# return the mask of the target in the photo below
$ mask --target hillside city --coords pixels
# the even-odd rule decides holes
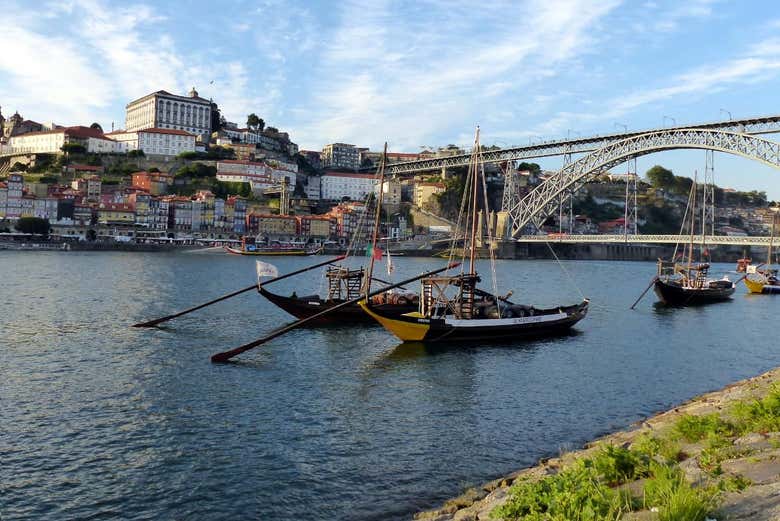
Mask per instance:
[[[353,237],[366,211],[366,198],[379,189],[374,172],[383,153],[348,143],[328,143],[320,151],[299,149],[288,133],[268,125],[253,112],[242,125],[224,119],[216,102],[202,98],[194,88],[184,97],[161,90],[127,103],[125,128],[106,131],[98,124],[67,127],[24,119],[18,111],[6,119],[0,111],[0,153],[13,156],[0,170],[0,232],[46,233],[58,238],[83,241],[186,242],[197,240],[237,240],[244,235],[259,236],[262,240],[297,241],[345,246]],[[657,165],[642,177],[606,173],[561,203],[563,211],[544,222],[542,233],[678,233],[692,181]],[[419,239],[451,231],[457,216],[465,169],[451,168],[445,171],[385,180],[383,187],[383,236],[399,240]],[[727,235],[768,235],[773,217],[764,192],[744,192],[711,186],[712,232]],[[552,174],[531,163],[487,165],[492,232],[498,237],[506,237],[506,217],[501,215],[502,194],[508,175],[520,198]],[[453,144],[416,153],[387,152],[388,164],[467,153]],[[366,236],[371,232],[366,225],[359,230]],[[628,214],[634,200],[637,210]]]

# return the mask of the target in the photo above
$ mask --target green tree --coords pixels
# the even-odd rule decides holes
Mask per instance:
[[[22,163],[17,161],[11,167],[11,171],[27,171],[28,167],[28,165]]]
[[[689,178],[685,177],[677,176],[673,177],[672,191],[678,194],[683,195],[690,193],[691,188],[693,184],[693,180]]]
[[[155,167],[152,167],[148,169],[149,174],[150,173],[158,173],[160,172],[159,168]]]
[[[668,189],[674,186],[675,177],[673,172],[659,165],[655,165],[646,172],[646,176],[653,187],[658,188]]]
[[[265,127],[265,123],[263,119],[258,117],[255,113],[251,113],[247,118],[247,127],[252,130],[257,131],[263,131],[264,127]]]
[[[85,146],[78,143],[66,143],[62,145],[61,149],[64,153],[69,154],[83,154],[87,151]]]
[[[140,149],[135,149],[137,150],[132,150],[127,153],[127,156],[132,158],[139,157],[144,157],[145,155],[144,151]]]
[[[38,234],[46,236],[49,234],[51,227],[49,220],[36,217],[22,217],[16,222],[15,228],[21,233],[25,233]]]
[[[519,171],[527,171],[536,176],[541,175],[542,171],[540,165],[536,163],[521,162],[516,169]]]

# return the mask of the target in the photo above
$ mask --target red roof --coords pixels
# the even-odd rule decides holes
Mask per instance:
[[[175,135],[188,136],[195,137],[195,135],[188,132],[182,130],[161,128],[145,128],[147,129],[137,130],[138,133],[144,132],[149,133],[166,134]]]
[[[332,172],[326,172],[323,176],[336,177],[346,177],[353,178],[372,179],[376,177],[372,174],[362,174],[354,173]]]
[[[101,166],[86,165],[78,164],[71,164],[70,167],[71,168],[78,171],[78,170],[89,171],[97,172],[102,171],[103,167]]]

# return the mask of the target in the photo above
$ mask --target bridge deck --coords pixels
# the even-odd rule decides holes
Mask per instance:
[[[560,234],[551,235],[522,235],[515,238],[517,242],[583,243],[666,244],[687,243],[690,237],[682,237],[678,235],[645,235],[641,234],[633,235],[608,235],[604,234],[592,235]],[[706,236],[706,244],[711,245],[758,246],[769,246],[771,237],[721,236]],[[699,246],[702,242],[702,236],[694,236],[694,244]],[[778,244],[778,238],[774,237],[774,244]]]

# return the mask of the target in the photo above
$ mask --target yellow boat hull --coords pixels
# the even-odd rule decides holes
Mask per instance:
[[[426,323],[414,323],[381,316],[372,311],[371,307],[366,304],[365,300],[361,300],[359,304],[364,311],[378,322],[389,331],[394,334],[403,341],[420,341],[424,339],[430,328],[430,325]],[[418,313],[407,313],[406,316],[411,317]]]

